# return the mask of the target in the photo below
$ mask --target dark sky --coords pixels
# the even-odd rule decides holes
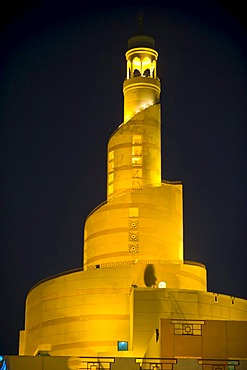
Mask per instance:
[[[152,1],[149,7],[145,1],[103,3],[97,6],[83,5],[84,1],[31,0],[27,1],[9,1],[6,9],[1,11],[0,61],[1,183],[1,303],[0,354],[17,354],[18,331],[24,327],[24,311],[26,294],[35,283],[48,276],[82,266],[82,239],[85,217],[93,208],[106,199],[106,147],[109,136],[122,121],[123,113],[122,83],[125,77],[125,54],[128,38],[138,33],[137,16],[139,10],[144,11],[144,31],[154,37],[159,54],[158,73],[162,83],[162,144],[163,180],[182,180],[184,185],[184,235],[185,259],[202,262],[208,266],[208,291],[247,298],[246,250],[247,246],[247,198],[246,194],[247,172],[247,32],[243,9],[238,1],[228,3],[220,1]]]

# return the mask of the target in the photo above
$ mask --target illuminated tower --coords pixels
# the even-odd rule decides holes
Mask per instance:
[[[158,54],[154,47],[154,40],[150,37],[141,35],[131,38],[128,43],[129,48],[126,53],[127,67],[126,79],[123,84],[124,104],[124,121],[111,136],[108,143],[107,160],[107,202],[89,215],[85,224],[84,253],[84,269],[108,263],[118,264],[149,261],[162,261],[168,263],[181,264],[183,260],[183,231],[182,208],[182,183],[161,182],[161,173],[160,83],[156,71]],[[198,267],[202,270],[203,282],[200,288],[205,289],[205,268]],[[185,266],[191,270],[191,266]]]
[[[160,97],[161,86],[157,71],[158,54],[156,50],[153,38],[140,34],[129,39],[126,55],[126,78],[123,84],[124,106],[124,120],[109,137],[107,155],[107,200],[94,209],[87,217],[84,229],[84,268],[65,272],[42,281],[32,288],[27,296],[26,307],[25,329],[20,333],[20,354],[33,355],[40,351],[48,352],[56,356],[83,356],[148,357],[197,355],[203,346],[198,342],[202,336],[205,319],[215,323],[224,320],[247,320],[246,301],[230,297],[207,292],[206,269],[203,264],[183,260],[183,203],[181,182],[161,181],[161,140]],[[183,341],[179,348],[172,344],[180,334],[191,334],[192,341],[186,346]]]

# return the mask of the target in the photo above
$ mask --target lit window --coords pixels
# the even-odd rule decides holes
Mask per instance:
[[[108,177],[108,181],[109,183],[113,182],[114,178],[114,173],[112,173],[114,172],[110,173]]]
[[[150,58],[146,57],[142,60],[142,64],[144,68],[145,66],[145,69],[151,65],[151,61]]]
[[[114,160],[114,151],[110,151],[109,154],[109,161]]]
[[[138,145],[142,144],[142,135],[134,135],[132,138],[132,144],[134,145]]]
[[[132,155],[135,156],[141,156],[142,154],[142,146],[138,145],[140,146],[133,146],[132,149]]]
[[[141,65],[141,63],[140,58],[136,57],[133,59],[133,66],[136,67],[140,67]]]
[[[128,342],[126,341],[118,341],[117,343],[118,351],[128,351]]]
[[[114,169],[114,151],[110,151],[108,157],[108,167],[109,171],[113,171]]]
[[[140,166],[142,163],[142,157],[132,157],[132,165],[136,166]]]
[[[112,162],[109,162],[109,171],[113,171],[114,169],[114,161],[110,161]]]
[[[132,66],[133,76],[131,77],[136,77],[141,75],[141,62],[140,58],[136,57],[135,57],[132,62]]]
[[[139,208],[137,207],[131,207],[133,208],[129,208],[129,217],[138,217],[139,215]]]
[[[112,184],[108,186],[108,193],[111,194],[113,193],[113,185]]]

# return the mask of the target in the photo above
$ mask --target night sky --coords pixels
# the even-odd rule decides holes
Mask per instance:
[[[208,290],[247,299],[246,251],[247,247],[247,65],[247,30],[244,16],[245,12],[239,1],[226,3],[221,1],[160,1],[140,2],[116,1],[112,3],[102,2],[97,6],[74,0],[36,0],[30,1],[9,1],[5,10],[1,9],[0,58],[1,186],[1,299],[0,354],[18,354],[18,331],[24,328],[24,315],[25,299],[29,289],[41,279],[82,265],[82,242],[84,221],[89,212],[106,198],[106,150],[108,138],[122,121],[123,113],[122,83],[125,77],[125,54],[128,38],[138,33],[137,15],[140,10],[144,12],[144,32],[154,37],[159,54],[158,72],[162,85],[162,142],[163,180],[182,180],[184,187],[184,237],[185,259],[205,263],[208,270]]]

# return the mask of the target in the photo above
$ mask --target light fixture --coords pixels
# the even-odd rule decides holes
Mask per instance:
[[[166,286],[166,282],[162,281],[160,283],[159,281],[158,288],[166,288],[167,284]]]

